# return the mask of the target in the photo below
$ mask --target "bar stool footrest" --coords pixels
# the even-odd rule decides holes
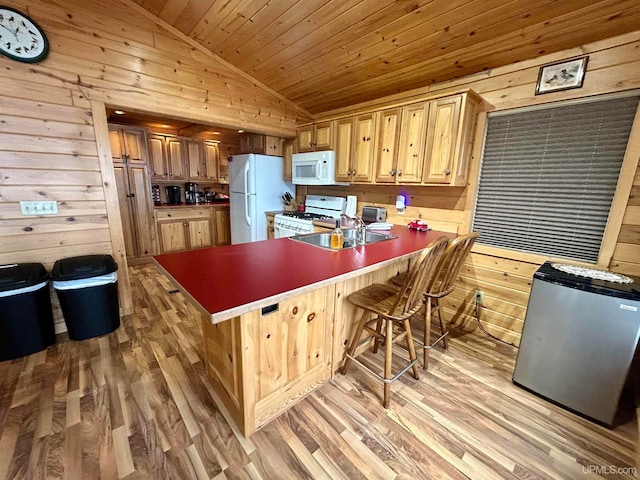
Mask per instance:
[[[382,376],[371,369],[356,358],[346,353],[346,356],[366,371],[373,375],[384,382],[389,384],[394,382],[416,364],[418,360],[417,358],[406,365],[403,369],[390,379],[386,379]]]

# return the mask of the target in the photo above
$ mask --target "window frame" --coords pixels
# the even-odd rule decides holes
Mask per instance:
[[[597,263],[574,260],[570,263],[592,267],[608,269],[614,254],[632,187],[636,170],[640,164],[640,104],[636,111],[612,201],[599,252]],[[478,194],[480,173],[487,132],[489,110],[480,113],[477,119],[473,150],[469,173],[469,181],[467,189],[467,208],[465,222],[462,231],[470,231],[473,224],[473,220]],[[541,264],[549,260],[566,262],[567,258],[553,257],[542,254],[533,253],[486,245],[476,243],[473,248],[473,252],[529,263]],[[490,112],[505,112],[510,110],[522,112],[533,109],[548,108],[553,105],[569,105],[594,101],[596,95],[577,99],[542,103],[523,107],[496,109]],[[640,95],[640,90],[636,89],[617,93],[598,95],[599,99],[612,99]]]

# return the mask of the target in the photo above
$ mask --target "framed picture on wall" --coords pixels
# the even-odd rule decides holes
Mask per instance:
[[[540,69],[535,93],[536,95],[576,88],[582,88],[587,64],[588,56],[543,66]]]

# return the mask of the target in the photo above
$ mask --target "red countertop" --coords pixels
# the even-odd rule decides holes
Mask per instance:
[[[391,231],[397,238],[338,251],[333,251],[285,238],[159,255],[154,257],[155,261],[179,286],[183,292],[197,303],[202,311],[210,314],[214,323],[220,322],[249,311],[275,303],[313,286],[329,285],[349,276],[362,274],[387,262],[415,253],[440,236],[455,237],[454,234],[434,231],[418,232],[394,225]]]

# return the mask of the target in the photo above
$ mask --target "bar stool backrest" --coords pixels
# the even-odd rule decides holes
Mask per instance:
[[[448,295],[454,288],[454,283],[466,258],[480,233],[478,232],[473,232],[468,234],[460,236],[451,241],[447,249],[442,257],[437,278],[431,285],[431,287],[425,290],[428,296],[438,298]]]
[[[420,254],[417,260],[411,268],[406,276],[405,281],[389,313],[389,316],[400,317],[406,318],[416,313],[422,306],[424,292],[430,291],[438,275],[439,270],[438,267],[449,244],[449,239],[446,237],[440,237],[428,245]]]

